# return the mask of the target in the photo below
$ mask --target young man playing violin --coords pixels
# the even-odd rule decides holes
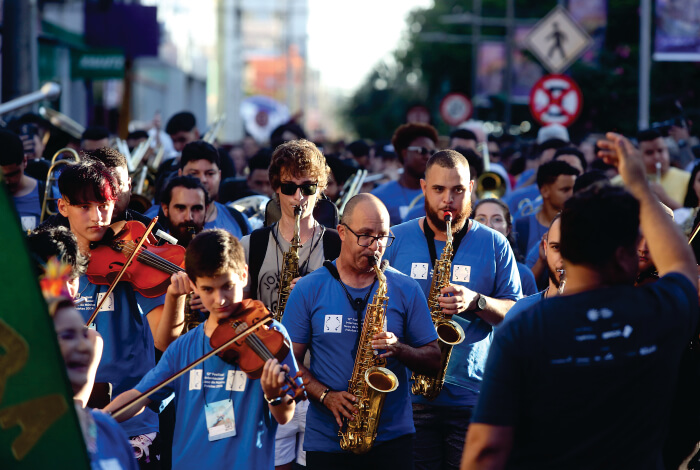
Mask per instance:
[[[166,294],[155,298],[148,298],[139,293],[128,282],[120,282],[109,295],[91,325],[100,333],[104,341],[104,350],[97,374],[93,396],[107,401],[110,383],[113,396],[130,389],[155,365],[154,345],[163,351],[179,334],[183,321],[183,306],[179,295],[190,291],[184,272],[173,275]],[[92,160],[65,168],[58,181],[61,197],[58,201],[58,210],[68,219],[71,232],[76,236],[81,253],[90,256],[94,246],[102,242],[108,231],[118,191],[118,187],[113,174],[101,162]],[[141,468],[159,468],[158,429],[158,417],[151,410],[123,426],[130,439]],[[90,271],[101,261],[92,256],[87,275],[80,278],[77,298],[88,299],[77,306],[86,321],[90,317],[97,304],[107,294],[108,286],[95,284],[90,281]]]
[[[158,365],[130,390],[117,397],[104,411],[113,412],[134,400],[139,399],[115,416],[116,420],[134,419],[151,402],[161,400],[175,392],[176,418],[173,451],[173,469],[220,468],[225,465],[237,469],[272,469],[274,465],[275,432],[278,424],[291,420],[295,407],[291,394],[283,389],[286,372],[291,378],[298,370],[291,351],[283,351],[282,365],[275,359],[257,359],[257,366],[263,370],[258,380],[248,367],[242,370],[240,364],[247,363],[252,349],[238,349],[232,360],[227,349],[226,361],[217,355],[207,359],[150,396],[138,399],[143,392],[169,378],[213,349],[212,338],[218,339],[222,333],[230,340],[237,333],[226,320],[235,318],[244,321],[251,314],[268,313],[261,303],[243,299],[243,288],[246,284],[248,269],[240,242],[224,229],[205,230],[190,241],[185,258],[186,270],[194,290],[211,313],[206,321],[176,340],[165,352]],[[274,321],[272,327],[281,333],[288,345],[289,339],[281,324]]]

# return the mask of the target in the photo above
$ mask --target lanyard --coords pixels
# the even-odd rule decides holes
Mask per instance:
[[[434,242],[435,234],[427,222],[427,216],[423,222],[424,233],[430,254],[430,258],[433,268],[437,259],[436,247]],[[453,253],[456,253],[461,242],[467,233],[469,228],[469,222],[467,221],[464,226],[453,238]]]
[[[206,374],[204,366],[204,362],[202,362],[202,388],[203,398],[206,406],[207,405],[206,394],[206,389],[205,382]],[[202,353],[203,357],[206,353],[206,343],[207,337],[204,332],[204,328],[202,326],[203,344]],[[224,383],[223,387],[225,392],[226,384],[228,378],[226,374],[224,374]],[[233,386],[232,384],[230,395],[230,399],[232,400],[233,394]],[[234,371],[237,370],[237,366],[234,365]]]

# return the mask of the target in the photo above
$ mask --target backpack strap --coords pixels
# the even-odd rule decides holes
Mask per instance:
[[[324,260],[335,260],[339,256],[341,247],[341,241],[337,230],[333,229],[326,228],[323,234],[323,242]]]
[[[246,220],[244,215],[240,212],[234,208],[227,205],[225,206],[234,219],[235,219],[241,230],[242,236],[246,236],[250,233],[249,226],[248,222]]]
[[[250,234],[249,253],[249,275],[251,280],[250,283],[250,294],[252,299],[258,300],[258,294],[257,290],[258,286],[258,280],[261,267],[265,257],[272,227],[268,226],[255,230]]]

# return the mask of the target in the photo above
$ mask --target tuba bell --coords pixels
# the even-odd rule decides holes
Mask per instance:
[[[484,143],[480,144],[483,161],[483,171],[477,180],[475,189],[476,195],[479,200],[491,198],[500,199],[506,193],[506,183],[501,176],[497,173],[490,171],[490,160],[488,148],[488,139],[486,139]]]
[[[51,209],[48,204],[50,200],[55,202],[57,198],[53,197],[52,192],[54,184],[57,180],[54,174],[57,169],[63,166],[79,164],[81,160],[78,152],[71,148],[64,148],[57,151],[53,156],[51,160],[51,165],[48,171],[40,219],[40,223],[42,223],[47,215],[51,216],[57,214],[57,212]],[[73,161],[70,159],[57,159],[61,154],[66,154],[70,155]]]

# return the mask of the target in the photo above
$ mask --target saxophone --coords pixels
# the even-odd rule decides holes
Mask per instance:
[[[277,309],[274,315],[274,319],[281,322],[284,311],[291,289],[292,280],[299,276],[299,257],[298,252],[301,247],[300,238],[300,230],[301,206],[294,206],[295,222],[294,232],[289,249],[283,256],[282,267],[280,274],[278,293]]]
[[[386,359],[377,356],[371,345],[372,337],[384,330],[387,301],[387,291],[386,278],[378,265],[378,258],[375,254],[375,262],[373,267],[376,273],[379,285],[371,303],[367,306],[353,371],[349,384],[348,392],[357,397],[358,412],[353,421],[346,421],[345,425],[339,432],[341,448],[346,451],[351,451],[356,454],[364,454],[370,450],[376,437],[379,420],[386,394],[395,390],[398,386],[398,378],[394,373],[385,367]]]
[[[413,373],[411,378],[413,382],[411,389],[413,394],[421,395],[430,400],[435,399],[442,389],[453,346],[459,344],[466,338],[461,326],[455,321],[446,319],[439,304],[442,288],[449,286],[453,253],[451,225],[451,213],[446,210],[445,215],[447,241],[440,258],[435,264],[433,277],[430,292],[427,300],[431,315],[438,337],[438,342],[441,353],[441,368],[439,374],[435,377]]]

